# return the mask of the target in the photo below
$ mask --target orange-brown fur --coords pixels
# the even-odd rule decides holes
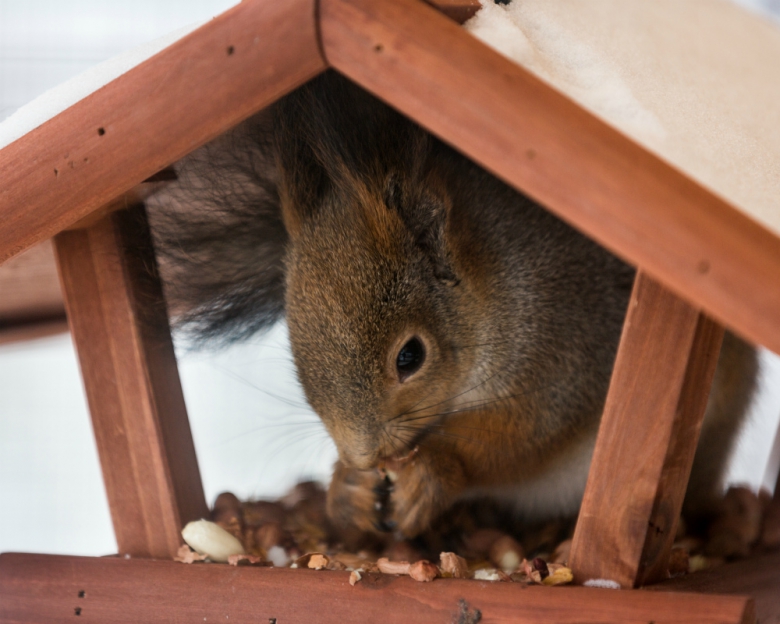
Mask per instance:
[[[330,71],[285,98],[263,117],[268,136],[250,124],[263,150],[258,162],[274,172],[272,190],[260,185],[264,220],[285,226],[266,241],[260,228],[233,252],[251,267],[253,253],[284,257],[277,270],[229,286],[243,293],[254,280],[269,292],[280,292],[299,377],[308,399],[334,439],[340,455],[329,491],[328,510],[334,521],[367,530],[392,529],[409,536],[418,534],[455,501],[481,490],[506,493],[519,513],[525,512],[521,486],[534,480],[543,485],[554,465],[558,483],[567,480],[569,462],[572,484],[584,483],[582,462],[597,430],[633,277],[632,269],[441,142]],[[719,384],[723,398],[713,401],[716,422],[729,441],[742,414],[755,372],[754,352],[729,338],[735,377],[746,381]],[[717,428],[704,427],[712,451],[701,450],[695,477],[704,502],[715,491],[728,448]],[[207,330],[254,326],[229,308],[231,292],[226,284],[220,306],[200,308]],[[425,345],[425,360],[409,378],[401,377],[395,361],[401,348],[414,335]],[[543,503],[536,513],[553,515],[573,512],[581,485],[575,485],[569,503]],[[192,237],[190,259],[211,239],[202,235]],[[256,306],[268,323],[276,318],[261,300]],[[385,477],[388,467],[399,474],[393,485]],[[276,196],[281,212],[277,214],[266,200]],[[246,208],[245,228],[252,233],[251,210]],[[181,276],[182,257],[172,263]]]

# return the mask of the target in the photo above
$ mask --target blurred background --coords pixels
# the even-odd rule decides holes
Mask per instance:
[[[51,336],[0,344],[0,552],[15,551],[99,555],[115,552],[116,548],[76,358],[69,335],[54,323]],[[295,376],[284,325],[279,325],[266,335],[216,353],[194,352],[177,343],[181,377],[208,502],[227,489],[242,497],[276,497],[302,478],[328,479],[336,451],[317,418],[306,405]],[[190,24],[207,19],[236,3],[229,0],[136,0],[132,4],[99,0],[0,0],[0,121],[47,90],[112,56]],[[777,465],[769,461],[780,414],[780,357],[762,351],[761,389],[731,464],[730,482],[773,487]],[[749,8],[780,20],[780,0],[739,0]],[[2,291],[0,287],[0,330],[2,326]]]

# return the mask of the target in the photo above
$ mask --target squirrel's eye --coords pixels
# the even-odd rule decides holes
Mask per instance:
[[[424,361],[425,357],[425,349],[423,344],[416,336],[405,343],[399,352],[396,361],[396,365],[398,372],[402,379],[408,377],[418,370]]]

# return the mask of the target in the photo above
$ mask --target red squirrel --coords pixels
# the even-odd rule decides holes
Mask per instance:
[[[517,515],[536,519],[575,513],[580,503],[635,270],[405,117],[330,70],[177,165],[180,178],[165,201],[158,201],[150,212],[174,320],[203,339],[242,338],[285,318],[297,373],[308,400],[335,441],[339,457],[328,492],[328,512],[335,524],[411,537],[423,531],[456,501],[487,495],[504,501]],[[752,391],[756,373],[755,350],[727,334],[694,467],[686,505],[694,513],[705,508],[720,491],[723,468]]]

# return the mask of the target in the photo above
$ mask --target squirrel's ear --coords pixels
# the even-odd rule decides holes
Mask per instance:
[[[303,222],[314,213],[329,184],[329,177],[314,150],[308,126],[312,121],[307,119],[309,111],[305,99],[305,93],[299,94],[293,93],[274,106],[274,113],[273,117],[276,164],[279,174],[279,191],[283,220],[289,236],[294,239],[300,230]]]
[[[384,192],[384,201],[388,208],[397,212],[415,239],[416,243],[431,261],[435,277],[447,285],[456,286],[460,281],[453,268],[450,246],[447,240],[447,223],[451,204],[449,196],[433,175],[427,175],[423,181],[411,181],[394,171],[387,175]]]

